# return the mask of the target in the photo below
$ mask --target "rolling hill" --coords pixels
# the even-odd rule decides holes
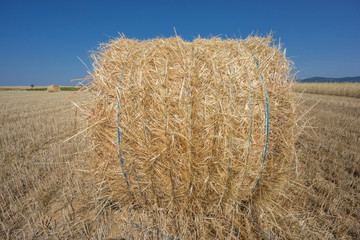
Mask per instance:
[[[297,82],[307,82],[305,83],[314,82],[334,82],[338,83],[351,82],[360,82],[360,76],[355,76],[357,77],[353,77],[335,78],[317,77],[308,78],[302,79],[298,79]]]

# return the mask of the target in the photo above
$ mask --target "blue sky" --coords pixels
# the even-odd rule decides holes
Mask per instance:
[[[86,77],[87,68],[79,61],[78,56],[90,66],[89,52],[96,49],[99,44],[123,33],[130,38],[146,39],[161,36],[169,37],[174,35],[174,26],[178,35],[189,41],[200,34],[203,37],[215,36],[240,37],[244,38],[251,33],[268,34],[271,30],[275,32],[274,37],[282,42],[287,49],[287,54],[295,63],[299,78],[318,76],[331,77],[360,76],[360,0],[319,0],[247,1],[213,0],[201,1],[175,0],[158,1],[154,0],[142,1],[65,1],[39,1],[0,0],[0,85],[27,85],[34,84],[39,86],[51,84],[68,85],[74,84],[69,80]]]

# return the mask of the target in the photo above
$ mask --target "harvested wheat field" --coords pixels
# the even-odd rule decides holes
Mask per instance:
[[[94,157],[89,150],[89,142],[80,135],[67,141],[80,127],[74,123],[75,111],[73,105],[63,101],[69,94],[62,92],[56,95],[39,92],[2,91],[0,95],[1,110],[0,117],[1,150],[0,155],[0,207],[0,239],[7,239],[168,239],[151,234],[131,223],[127,216],[121,210],[121,201],[112,201],[104,185],[95,181],[89,159]],[[259,227],[280,239],[358,239],[360,235],[360,205],[360,166],[360,131],[358,127],[360,123],[360,99],[309,94],[300,96],[303,108],[297,114],[301,116],[306,113],[305,119],[310,121],[313,129],[308,129],[308,134],[302,133],[296,144],[297,152],[295,175],[288,190],[288,199],[281,199],[282,210],[272,217],[277,221],[276,225],[264,227],[260,221],[266,217],[258,206],[251,206],[252,215]],[[236,239],[269,239],[256,225],[249,222],[248,229],[242,229],[248,234]],[[163,222],[159,221],[146,226],[155,232]],[[87,94],[81,93],[72,98],[78,100],[86,100]],[[279,199],[271,199],[272,204],[279,204]],[[146,224],[146,218],[136,223]],[[277,229],[276,233],[270,230]]]
[[[360,97],[360,83],[296,83],[294,86],[294,91],[301,93],[321,94],[326,95],[344,96],[351,97]]]
[[[360,99],[355,98],[293,93],[290,83],[282,81],[288,77],[292,66],[277,46],[270,46],[271,38],[251,38],[241,46],[232,41],[198,39],[191,44],[173,38],[166,42],[161,39],[155,40],[156,49],[151,41],[142,43],[124,39],[103,46],[94,57],[93,84],[85,91],[74,94],[69,98],[69,93],[61,92],[54,94],[40,92],[0,91],[0,182],[0,239],[282,239],[360,239],[360,128]],[[180,59],[175,62],[172,58],[177,51],[182,51]],[[131,45],[137,54],[128,53]]]

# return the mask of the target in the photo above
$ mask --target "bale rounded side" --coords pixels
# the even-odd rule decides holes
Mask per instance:
[[[220,209],[224,209],[223,216],[219,218],[224,220],[233,215],[238,204],[250,201],[259,193],[263,198],[279,190],[288,179],[294,156],[295,127],[295,108],[291,91],[291,73],[292,65],[279,46],[274,45],[271,38],[254,37],[243,40],[203,39],[199,38],[189,43],[176,37],[167,39],[162,38],[145,41],[139,41],[120,38],[103,45],[93,56],[94,62],[93,81],[90,89],[94,95],[93,101],[88,103],[90,133],[98,156],[95,167],[96,171],[111,189],[111,196],[127,206],[135,204],[144,208],[156,210],[165,209],[169,212],[187,211],[209,217]]]

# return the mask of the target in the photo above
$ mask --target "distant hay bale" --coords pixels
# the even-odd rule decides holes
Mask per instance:
[[[47,87],[47,92],[60,92],[61,90],[59,86],[57,85],[51,85]]]
[[[294,145],[295,107],[292,99],[291,78],[292,63],[288,60],[281,48],[273,43],[272,36],[266,37],[250,37],[244,40],[232,39],[223,40],[218,38],[205,39],[199,38],[187,43],[179,37],[141,41],[119,38],[101,46],[98,52],[93,54],[94,66],[90,90],[93,94],[93,101],[87,104],[89,129],[97,156],[95,170],[103,182],[108,183],[113,201],[118,200],[125,212],[132,206],[148,218],[167,215],[175,221],[187,219],[183,227],[173,222],[163,223],[162,230],[177,236],[206,239],[216,236],[231,236],[246,223],[239,221],[229,221],[247,212],[240,205],[258,199],[262,201],[281,189],[288,176],[294,157]],[[152,222],[144,220],[143,225],[151,226]]]

